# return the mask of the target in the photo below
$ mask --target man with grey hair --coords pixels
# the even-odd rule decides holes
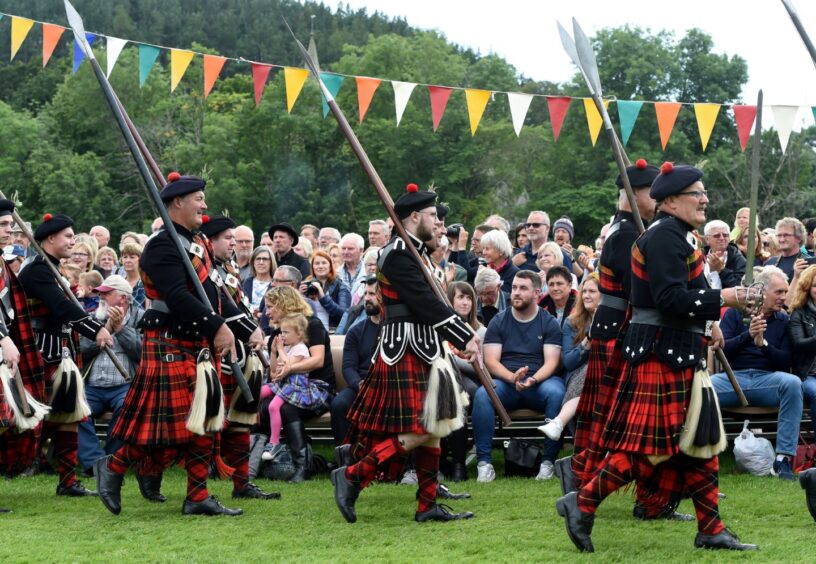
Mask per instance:
[[[791,373],[793,348],[788,329],[789,317],[783,310],[788,289],[787,275],[780,269],[771,265],[758,270],[754,282],[763,286],[761,311],[756,315],[752,315],[748,327],[743,321],[743,312],[730,307],[724,315],[720,325],[725,341],[724,351],[730,363],[739,384],[752,406],[779,407],[776,449],[777,455],[773,467],[773,473],[781,479],[794,480],[792,460],[796,452],[803,407],[803,393],[800,379]],[[737,396],[725,373],[718,373],[711,378],[722,407],[738,406]]]
[[[235,228],[234,233],[235,248],[234,253],[234,260],[239,272],[239,277],[242,282],[252,276],[251,265],[251,259],[254,248],[254,234],[251,228],[245,225],[240,225]]]
[[[811,257],[809,253],[802,246],[806,239],[806,234],[804,226],[797,218],[786,217],[777,221],[775,229],[780,254],[770,258],[766,261],[765,266],[777,266],[786,274],[791,285],[795,287],[799,274],[807,265],[803,259]]]
[[[485,233],[481,240],[482,252],[483,258],[487,261],[487,265],[498,273],[502,281],[502,290],[508,297],[512,289],[513,280],[519,268],[513,264],[510,259],[512,252],[512,245],[506,233],[498,229]]]
[[[488,326],[493,317],[507,308],[507,298],[502,289],[502,281],[500,276],[496,271],[489,268],[481,267],[475,277],[474,287],[477,297],[477,316],[485,326]]]
[[[110,239],[110,232],[105,226],[97,225],[92,227],[89,233],[97,242],[99,248],[105,247],[109,245]]]
[[[483,223],[490,226],[502,231],[506,234],[508,234],[511,228],[510,222],[503,217],[497,214],[493,214],[488,216]]]
[[[338,277],[350,289],[351,295],[351,306],[356,305],[362,297],[364,291],[366,274],[362,259],[365,243],[361,235],[354,233],[347,233],[340,239],[340,247],[343,263],[337,273]]]
[[[91,410],[91,417],[78,425],[78,460],[88,474],[96,460],[114,452],[122,445],[122,440],[111,440],[109,434],[121,411],[125,396],[140,360],[142,339],[138,325],[145,311],[133,303],[131,285],[120,275],[110,275],[95,289],[100,295],[99,306],[95,313],[97,319],[104,324],[113,339],[111,349],[128,373],[128,380],[120,374],[108,356],[100,349],[95,341],[84,336],[80,337],[80,350],[84,366],[88,366],[85,382],[85,395]],[[112,411],[113,416],[109,426],[104,451],[100,446],[94,427],[93,418]]]
[[[544,211],[536,210],[529,213],[526,224],[525,224],[529,241],[512,259],[513,264],[524,270],[539,271],[536,261],[539,248],[548,241],[548,237],[550,228],[550,219],[548,214]],[[572,258],[567,252],[562,249],[563,261],[563,265],[570,271],[572,271]]]
[[[331,227],[325,227],[320,230],[318,237],[318,245],[320,250],[327,250],[331,245],[340,243],[341,236],[339,231],[335,228]]]
[[[705,273],[711,288],[719,289],[739,286],[745,273],[746,265],[746,260],[734,243],[730,243],[730,227],[723,220],[712,220],[705,225],[704,232],[706,243],[703,251],[706,256]]]
[[[271,287],[287,286],[298,289],[303,279],[302,274],[299,269],[289,265],[281,265],[275,271],[272,278]],[[308,304],[309,303],[314,315],[323,323],[324,327],[328,327],[329,321],[328,314],[324,308],[317,308],[317,303],[306,296],[302,296]],[[259,318],[259,325],[262,331],[265,335],[269,335],[270,331],[269,319],[266,313],[266,302],[262,299],[258,314]]]
[[[377,247],[382,248],[387,244],[390,238],[390,229],[385,221],[380,219],[370,220],[369,224],[368,239],[370,247]]]

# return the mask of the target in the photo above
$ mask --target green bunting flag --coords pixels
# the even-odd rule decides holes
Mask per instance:
[[[140,89],[144,85],[158,57],[161,52],[160,48],[151,45],[143,44],[139,44],[139,71]]]
[[[320,77],[333,97],[336,97],[341,87],[344,80],[343,76],[331,73],[324,73],[320,72]],[[321,94],[322,99],[323,117],[325,118],[329,111],[328,103],[325,97]]]
[[[623,145],[626,146],[631,133],[639,113],[643,105],[643,101],[631,101],[617,100],[617,106]]]

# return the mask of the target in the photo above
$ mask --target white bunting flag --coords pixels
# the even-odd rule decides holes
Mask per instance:
[[[107,76],[109,77],[124,47],[128,42],[129,40],[112,37],[107,37]]]
[[[519,93],[507,93],[513,124],[517,136],[519,136],[522,128],[530,105],[534,95]]]
[[[412,92],[416,86],[416,83],[411,83],[395,81],[391,81],[394,90],[396,111],[396,116],[397,126],[398,126],[402,118],[405,109]]]
[[[774,119],[774,123],[776,127],[783,154],[785,153],[793,127],[796,118],[799,110],[798,106],[776,105],[771,107]]]

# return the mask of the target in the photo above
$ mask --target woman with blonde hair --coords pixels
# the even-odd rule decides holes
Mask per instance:
[[[96,256],[95,265],[104,278],[116,272],[118,264],[118,258],[115,250],[110,247],[106,246],[101,248],[100,248]]]
[[[802,388],[804,403],[810,407],[812,431],[816,432],[816,264],[803,270],[794,289],[793,295],[790,305],[790,316],[788,328],[793,350],[793,372],[803,380]]]
[[[332,244],[325,250],[329,255],[334,266],[336,271],[339,271],[343,264],[342,253],[340,248],[338,244]]]
[[[71,253],[70,262],[79,267],[80,273],[92,271],[97,256],[94,249],[89,242],[79,241],[74,243]]]
[[[142,246],[136,243],[129,242],[122,246],[122,275],[127,281],[133,289],[133,302],[144,309],[146,298],[144,286],[140,274],[139,261],[143,250]]]

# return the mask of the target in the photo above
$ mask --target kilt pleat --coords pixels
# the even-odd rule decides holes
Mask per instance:
[[[678,452],[679,437],[686,416],[694,368],[675,370],[652,353],[642,362],[635,365],[624,364],[621,378],[611,403],[601,444],[608,450],[629,452],[647,455],[672,455]]]
[[[616,339],[607,340],[593,339],[590,348],[584,385],[582,389],[576,414],[576,429],[574,443],[576,451],[582,450],[593,444],[597,444],[601,437],[610,401],[616,383],[615,379],[606,376],[606,368],[613,351]]]

